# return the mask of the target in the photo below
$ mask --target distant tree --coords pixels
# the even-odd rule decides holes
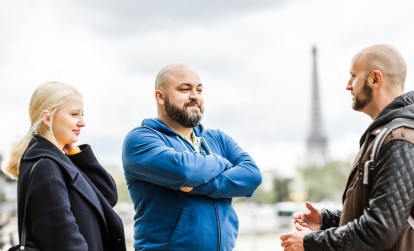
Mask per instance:
[[[336,199],[341,198],[346,184],[347,178],[352,162],[349,160],[343,161],[337,160],[320,167],[316,166],[310,166],[303,169],[304,175],[304,179],[308,189],[308,200],[316,202],[321,201],[325,199]]]
[[[346,184],[347,178],[352,162],[349,160],[334,160],[323,166],[316,166],[314,165],[297,169],[303,171],[303,178],[308,195],[307,199],[314,202],[318,202],[324,200],[337,200],[341,198]],[[292,178],[277,175],[273,180],[273,189],[264,189],[263,186],[259,186],[252,198],[235,198],[235,202],[253,201],[259,204],[271,204],[290,200],[290,196],[291,192],[290,187],[292,184]]]
[[[252,200],[259,204],[272,204],[278,202],[285,201],[288,199],[289,195],[289,191],[288,187],[290,182],[291,182],[291,178],[287,178],[279,176],[278,176],[273,179],[273,188],[269,190],[265,189],[261,186],[257,189],[251,200]],[[246,199],[244,198],[238,198],[234,201],[240,202],[241,201],[246,201]]]
[[[253,194],[252,200],[259,204],[269,204],[274,203],[275,199],[275,192],[274,190],[268,191],[259,186],[260,187],[256,190],[254,196]]]
[[[120,175],[115,177],[114,176],[117,187],[118,195],[118,200],[119,202],[123,202],[132,203],[130,198],[128,190],[125,179]]]
[[[273,202],[280,202],[288,200],[289,194],[289,183],[293,180],[290,178],[280,177],[276,177],[274,180],[274,181],[275,201]]]

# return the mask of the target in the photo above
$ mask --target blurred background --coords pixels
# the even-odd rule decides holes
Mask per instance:
[[[101,162],[117,180],[121,200],[116,209],[123,218],[129,247],[132,251],[133,210],[123,176],[121,153],[124,136],[145,118],[156,117],[156,106],[153,93],[155,76],[162,67],[174,63],[184,63],[198,72],[204,85],[205,111],[202,123],[209,128],[219,128],[233,137],[255,160],[263,173],[263,183],[252,198],[237,198],[234,202],[240,221],[240,231],[236,250],[281,250],[279,237],[281,233],[293,231],[291,216],[293,212],[304,210],[304,201],[311,200],[319,207],[340,208],[342,194],[350,166],[357,151],[359,138],[371,121],[369,117],[351,109],[352,96],[344,89],[348,80],[351,59],[358,50],[373,44],[388,43],[398,47],[408,63],[406,91],[413,90],[412,75],[414,34],[412,30],[414,2],[377,0],[258,0],[254,1],[238,0],[219,1],[181,0],[168,1],[128,0],[0,0],[0,113],[2,117],[0,125],[0,160],[6,159],[12,143],[29,130],[28,106],[31,94],[39,84],[49,81],[60,81],[74,86],[84,95],[86,127],[82,131],[80,142],[90,144]],[[4,251],[10,244],[18,242],[15,214],[16,204],[16,182],[0,174],[0,245]]]

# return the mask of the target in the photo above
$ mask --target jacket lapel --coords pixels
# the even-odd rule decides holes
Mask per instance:
[[[22,159],[31,160],[29,159],[49,158],[55,161],[61,168],[66,178],[66,183],[69,189],[73,189],[93,207],[99,214],[102,220],[106,224],[105,215],[100,201],[96,193],[89,183],[80,171],[65,154],[64,154],[54,145],[50,142],[44,138],[38,135],[34,135],[34,138],[24,155]]]
[[[105,215],[100,201],[96,193],[83,175],[84,174],[80,173],[77,169],[77,174],[72,181],[72,189],[74,190],[78,193],[93,207],[98,211],[104,223],[106,224],[105,217]]]

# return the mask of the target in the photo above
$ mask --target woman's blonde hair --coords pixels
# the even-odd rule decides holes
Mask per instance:
[[[18,179],[20,168],[21,159],[25,151],[33,137],[33,134],[45,135],[47,130],[51,130],[53,139],[52,123],[54,114],[67,102],[67,98],[75,95],[81,97],[81,94],[73,87],[69,85],[57,82],[47,82],[37,87],[31,98],[29,106],[29,114],[31,123],[31,127],[24,137],[13,144],[9,158],[2,167],[3,171],[14,179]],[[50,122],[49,126],[42,122],[41,112],[47,110],[49,113]]]

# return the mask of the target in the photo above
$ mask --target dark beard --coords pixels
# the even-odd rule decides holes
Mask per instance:
[[[367,80],[365,80],[364,83],[364,85],[359,95],[355,95],[355,101],[352,108],[357,111],[360,111],[367,105],[372,101],[373,96],[373,92],[371,88],[370,88]]]
[[[186,128],[192,128],[200,124],[204,110],[202,106],[200,108],[200,112],[195,113],[191,113],[187,111],[188,104],[189,105],[199,104],[195,101],[191,101],[184,105],[182,109],[169,102],[169,99],[167,95],[165,95],[165,111],[167,116],[172,120],[177,123]]]

